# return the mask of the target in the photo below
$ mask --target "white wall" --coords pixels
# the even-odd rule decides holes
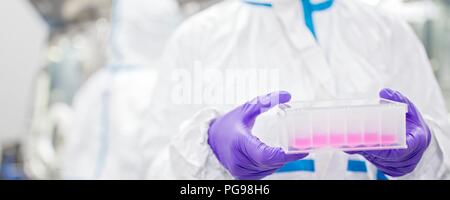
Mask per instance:
[[[21,139],[27,131],[29,125],[28,123],[30,116],[32,85],[32,81],[38,69],[41,65],[45,46],[45,42],[47,35],[47,27],[38,14],[27,0],[9,0],[0,2],[0,145]]]

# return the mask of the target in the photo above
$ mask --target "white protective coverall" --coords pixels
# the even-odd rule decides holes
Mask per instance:
[[[138,145],[143,131],[139,130],[142,119],[145,119],[146,112],[152,98],[152,92],[158,77],[156,69],[160,60],[161,54],[168,40],[180,23],[182,18],[177,1],[173,0],[114,0],[114,5],[111,36],[111,45],[112,55],[109,61],[109,65],[94,74],[83,86],[75,97],[73,106],[74,112],[74,126],[73,130],[65,142],[64,150],[65,160],[62,167],[62,177],[66,179],[140,179],[144,177],[147,168],[146,160],[142,159],[139,148],[143,145]],[[168,139],[160,138],[158,134],[153,138],[151,148],[161,149]]]
[[[185,21],[174,35],[167,49],[165,63],[162,73],[166,79],[159,82],[154,97],[151,114],[167,120],[163,123],[156,123],[149,120],[145,121],[146,131],[155,134],[175,135],[170,145],[161,151],[148,169],[147,178],[152,179],[232,179],[230,175],[220,164],[207,143],[207,134],[209,123],[215,118],[254,97],[272,92],[273,88],[269,87],[247,92],[232,104],[216,101],[208,102],[213,93],[225,94],[221,98],[227,98],[220,76],[212,76],[196,77],[199,68],[204,70],[213,69],[223,71],[231,69],[245,69],[261,71],[276,69],[279,76],[279,89],[290,92],[294,101],[345,98],[376,98],[380,90],[385,87],[398,90],[411,99],[420,110],[432,132],[433,138],[431,143],[415,171],[398,179],[442,179],[450,177],[449,148],[449,134],[450,128],[442,95],[423,47],[408,24],[377,9],[354,0],[335,0],[330,8],[314,12],[312,16],[315,34],[307,28],[301,0],[228,0],[212,7]],[[266,178],[269,179],[376,179],[384,176],[371,164],[358,155],[349,155],[340,151],[313,152],[306,158]],[[275,133],[270,131],[270,121],[264,121],[264,115],[255,124],[254,134],[270,145],[276,145]],[[178,74],[192,74],[191,82],[187,81],[184,85],[192,86],[185,99],[179,99],[178,91],[181,85]],[[192,82],[200,80],[205,93],[195,93],[198,86]]]

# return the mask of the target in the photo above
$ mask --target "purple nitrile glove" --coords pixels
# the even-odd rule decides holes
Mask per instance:
[[[285,153],[281,148],[269,147],[252,134],[252,129],[257,116],[278,104],[290,101],[291,95],[286,92],[280,91],[259,97],[240,106],[228,113],[215,119],[211,124],[208,133],[208,143],[221,164],[237,179],[261,179],[272,174],[286,163],[292,161],[304,158],[308,154],[294,154],[290,155]]]
[[[363,156],[380,170],[386,174],[395,177],[402,176],[412,172],[419,162],[423,154],[429,145],[432,137],[430,130],[415,105],[399,92],[388,89],[383,89],[380,93],[380,97],[394,101],[405,103],[408,105],[408,111],[406,115],[406,141],[408,148],[406,149],[384,150],[369,151],[349,152],[350,153],[356,153]]]

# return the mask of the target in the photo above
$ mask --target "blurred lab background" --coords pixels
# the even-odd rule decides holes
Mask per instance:
[[[173,0],[174,4],[160,7],[154,6],[158,0],[150,0],[154,5],[138,6],[138,11],[130,7],[120,6],[122,2],[135,0],[11,0],[2,2],[0,9],[0,90],[0,179],[63,179],[63,150],[69,137],[83,137],[83,135],[73,135],[74,125],[74,116],[80,117],[80,112],[75,113],[77,95],[81,90],[84,94],[92,92],[86,85],[101,85],[106,92],[110,81],[116,80],[108,78],[101,79],[102,70],[117,71],[127,64],[152,68],[152,64],[157,58],[148,58],[144,55],[139,55],[141,51],[159,52],[170,33],[184,19],[221,0]],[[413,27],[425,46],[436,76],[449,106],[450,100],[450,0],[358,0],[379,7],[407,20]],[[121,38],[123,34],[140,34],[146,37],[154,37],[154,43],[148,44],[140,40],[130,41]],[[139,92],[127,91],[133,87],[139,88],[140,81],[133,84],[128,83],[120,86],[133,97],[140,96]],[[133,27],[127,29],[135,32],[123,32],[116,27],[129,25]],[[96,110],[91,112],[81,112],[88,118],[96,115]],[[96,105],[100,108],[109,101],[99,101]],[[99,111],[104,118],[112,113]],[[104,134],[98,136],[100,140],[105,139]],[[132,124],[132,120],[122,122]],[[83,99],[83,95],[79,95],[78,99]],[[96,82],[91,79],[102,80]],[[136,39],[140,37],[130,37]]]

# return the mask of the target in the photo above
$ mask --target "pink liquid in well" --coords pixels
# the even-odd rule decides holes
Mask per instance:
[[[379,138],[378,133],[366,133],[364,136],[364,143],[368,145],[375,145],[380,143],[380,142]]]
[[[352,133],[348,134],[348,139],[347,137],[348,145],[353,146],[361,145],[362,143],[362,134],[356,133]]]
[[[338,147],[344,145],[346,142],[345,134],[331,134],[330,137],[330,145],[334,147]]]
[[[311,141],[309,137],[305,138],[295,138],[293,146],[294,148],[303,149],[307,149],[311,147]]]
[[[395,134],[382,134],[381,137],[382,144],[387,145],[389,145],[397,143],[397,138]]]
[[[328,143],[328,138],[326,134],[314,134],[313,137],[313,146],[316,147],[322,147],[327,145]]]
[[[346,134],[337,134],[331,133],[328,139],[328,135],[320,133],[321,134],[313,134],[312,138],[308,137],[299,137],[295,138],[292,144],[292,147],[298,149],[305,149],[325,147],[325,146],[340,147],[347,145],[352,147],[361,146],[387,145],[397,144],[397,136],[394,134],[381,134],[381,138],[378,133],[366,133],[362,134],[358,133],[354,133],[346,135]]]

